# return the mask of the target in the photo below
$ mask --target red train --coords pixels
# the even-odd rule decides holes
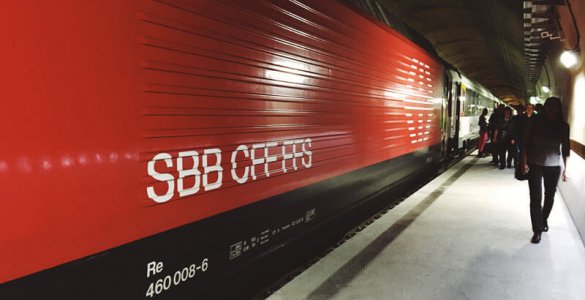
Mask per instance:
[[[3,62],[2,146],[0,150],[0,177],[3,206],[0,223],[0,299],[176,299],[250,294],[340,237],[357,223],[389,203],[388,194],[407,188],[423,174],[434,171],[448,155],[472,147],[477,134],[471,119],[468,132],[461,134],[463,118],[498,99],[446,68],[438,58],[386,25],[385,10],[368,0],[342,1],[277,0],[263,1],[198,1],[194,0],[60,1],[19,1],[3,3],[0,15],[7,25],[0,29],[6,41],[0,52]],[[366,9],[377,10],[378,21],[359,6],[367,2]]]

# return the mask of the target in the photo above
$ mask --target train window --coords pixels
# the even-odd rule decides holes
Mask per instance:
[[[466,102],[464,104],[464,114],[468,116],[478,116],[482,113],[483,108],[490,107],[491,100],[485,97],[476,91],[472,90],[467,90]]]
[[[469,116],[473,114],[474,98],[474,94],[473,90],[467,89],[464,97],[465,98],[464,107],[464,115]]]
[[[472,101],[471,114],[471,115],[475,115],[476,114],[477,106],[477,101],[478,103],[477,94],[475,93],[473,93]]]
[[[481,103],[481,109],[489,107],[489,99],[485,98],[480,99],[482,100]]]
[[[469,90],[468,93],[467,109],[466,114],[470,116],[473,115],[473,111],[475,96],[475,92],[474,94],[473,90]]]

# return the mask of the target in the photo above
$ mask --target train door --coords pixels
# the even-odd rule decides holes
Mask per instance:
[[[451,82],[449,90],[447,109],[449,123],[448,126],[448,155],[452,157],[457,154],[458,146],[460,121],[459,118],[461,112],[460,105],[460,83],[455,82]]]
[[[463,152],[467,149],[467,141],[465,141],[466,137],[469,133],[470,130],[469,125],[469,120],[466,116],[466,102],[468,101],[467,96],[467,89],[465,84],[459,83],[457,86],[457,116],[456,120],[457,142],[457,150]]]
[[[462,109],[462,101],[464,96],[463,94],[464,88],[462,83],[456,83],[454,88],[456,92],[454,97],[456,105],[455,106],[455,113],[454,117],[455,121],[455,133],[453,143],[453,149],[454,153],[457,153],[461,147],[460,142],[461,123]]]
[[[441,107],[441,142],[442,140],[441,157],[446,158],[449,150],[450,130],[450,124],[451,120],[450,111],[450,104],[449,106],[452,91],[451,86],[451,78],[449,73],[445,71],[443,82],[443,99]]]

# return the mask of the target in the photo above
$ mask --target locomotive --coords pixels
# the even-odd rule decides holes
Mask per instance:
[[[449,158],[466,154],[478,139],[477,119],[482,107],[493,107],[500,100],[444,63],[424,41],[372,0],[333,1],[285,0],[255,1],[113,0],[78,2],[62,0],[5,3],[0,13],[8,25],[0,29],[8,42],[0,51],[5,60],[0,173],[3,207],[0,219],[0,298],[7,299],[172,299],[248,297],[335,242],[358,223],[397,200],[393,196],[443,167]]]

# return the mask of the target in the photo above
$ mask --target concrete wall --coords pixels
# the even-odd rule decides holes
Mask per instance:
[[[577,37],[575,27],[566,6],[559,6],[559,14],[561,18],[561,25],[566,38],[556,51],[551,52],[547,63],[553,71],[556,83],[555,92],[563,98],[567,120],[571,126],[571,139],[581,144],[585,144],[585,42],[583,37],[585,30],[585,1],[579,0],[569,0],[573,10],[581,36],[580,43],[580,63],[572,69],[568,70],[560,66],[558,60],[561,50],[572,48],[577,44]],[[576,153],[572,151],[567,168],[569,178],[568,182],[559,182],[559,189],[568,207],[572,217],[578,229],[585,245],[585,160]]]
[[[558,187],[569,210],[575,224],[581,236],[582,240],[585,244],[585,171],[585,160],[572,151],[568,164],[567,169],[569,180],[565,182],[560,181]]]

